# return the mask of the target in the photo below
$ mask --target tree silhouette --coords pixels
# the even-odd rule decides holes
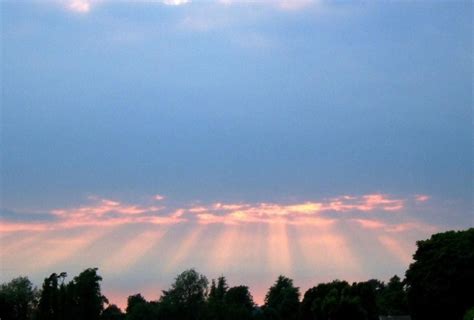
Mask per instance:
[[[255,307],[255,302],[254,304],[253,298],[247,286],[238,286],[229,288],[225,295],[225,319],[234,320],[241,320],[252,319],[253,312]]]
[[[380,314],[387,315],[404,315],[408,314],[407,296],[404,284],[399,277],[395,275],[392,277],[387,285],[383,285],[379,291],[377,305],[378,303]]]
[[[293,286],[293,280],[280,275],[274,285],[269,290],[266,295],[264,304],[265,312],[269,318],[282,319],[288,320],[297,319],[299,307],[299,296],[300,298],[299,288]]]
[[[208,281],[206,277],[198,273],[193,269],[189,269],[177,276],[174,283],[172,284],[171,289],[164,291],[160,301],[160,313],[165,317],[176,319],[190,320],[199,319],[203,316],[205,304],[208,292]]]
[[[55,320],[64,319],[61,315],[59,305],[61,301],[63,301],[60,297],[60,292],[58,282],[58,274],[54,273],[44,280],[41,292],[41,296],[39,301],[38,312],[38,320]]]
[[[127,301],[126,316],[126,320],[153,320],[157,319],[158,311],[157,305],[155,303],[147,302],[145,298],[140,294],[134,294],[136,295],[129,296]]]
[[[435,319],[446,319],[461,320],[468,309],[474,306],[474,227],[464,231],[451,231],[433,235],[430,239],[416,242],[418,247],[414,257],[414,261],[406,272],[406,280],[408,292],[408,303],[415,320]]]
[[[116,304],[112,304],[105,308],[101,315],[101,320],[123,320],[125,319],[125,315],[118,306],[114,305]]]
[[[5,284],[0,285],[0,319],[8,319],[27,320],[32,316],[37,300],[37,292],[30,280],[26,277],[18,277]]]
[[[70,289],[73,293],[73,298],[77,319],[82,320],[98,320],[104,308],[104,303],[109,302],[101,293],[100,282],[103,279],[97,273],[98,268],[90,268],[85,270],[75,277],[72,283]]]
[[[227,291],[228,287],[226,277],[222,276],[217,279],[217,285],[215,279],[212,280],[207,303],[206,318],[213,320],[217,320],[226,319],[225,311],[226,305],[225,307],[224,297]]]

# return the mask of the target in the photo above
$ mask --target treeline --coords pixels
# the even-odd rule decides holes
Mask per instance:
[[[156,301],[148,301],[140,294],[129,296],[126,309],[122,310],[102,296],[100,284],[102,280],[96,268],[86,269],[67,283],[67,273],[54,273],[45,279],[41,289],[36,289],[27,277],[20,277],[0,286],[0,319],[5,320],[182,320],[346,320],[376,320],[381,315],[411,315],[413,320],[472,320],[474,316],[474,228],[463,231],[451,231],[433,235],[430,239],[418,242],[414,260],[407,271],[403,280],[396,275],[387,283],[374,279],[363,282],[348,283],[340,280],[319,284],[301,295],[299,288],[294,286],[293,280],[281,275],[267,291],[263,306],[256,306],[248,286],[229,287],[226,278],[222,276],[209,282],[207,278],[193,269],[187,270],[178,275],[169,289],[162,292],[160,299]]]

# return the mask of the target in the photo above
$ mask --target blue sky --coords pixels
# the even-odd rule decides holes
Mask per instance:
[[[26,224],[66,219],[56,211],[84,208],[92,212],[107,199],[151,210],[149,203],[156,194],[163,195],[168,212],[203,205],[209,210],[212,203],[248,204],[250,216],[268,202],[280,210],[288,204],[317,203],[323,206],[346,194],[363,203],[368,195],[384,195],[369,211],[376,211],[378,222],[397,220],[426,226],[408,238],[414,242],[433,231],[473,226],[472,197],[473,166],[472,151],[472,2],[425,2],[229,1],[2,1],[2,77],[1,186],[2,220],[6,227],[18,221]],[[403,218],[389,218],[379,206],[388,199],[403,201]],[[4,247],[39,230],[3,228],[12,232],[3,242]],[[4,269],[33,273],[18,260],[6,265]],[[384,276],[393,271],[404,271],[406,260],[386,274],[372,265],[372,274]],[[292,276],[303,279],[310,273],[293,271]],[[364,208],[351,206],[347,211],[365,213]],[[286,233],[290,239],[298,238],[298,229]],[[350,249],[364,257],[363,247]],[[79,250],[67,257],[73,260],[81,255]],[[389,241],[381,235],[382,243],[403,238],[401,234]],[[191,255],[187,264],[200,264]],[[191,218],[190,230],[200,224]],[[179,229],[171,236],[179,241]],[[54,230],[60,233],[61,223]]]

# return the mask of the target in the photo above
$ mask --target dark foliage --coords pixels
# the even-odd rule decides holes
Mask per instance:
[[[283,276],[279,276],[276,282],[269,290],[265,298],[264,311],[270,319],[290,320],[298,318],[299,302],[300,293],[298,288],[293,286],[293,280],[290,279]]]
[[[125,315],[121,310],[120,308],[113,304],[112,304],[105,308],[101,315],[101,320],[123,320],[125,319]]]
[[[99,320],[104,308],[104,303],[108,302],[106,298],[101,294],[100,282],[102,279],[97,273],[97,268],[89,268],[82,272],[66,285],[64,281],[67,275],[65,272],[58,274],[54,273],[44,280],[41,293],[38,309],[37,316],[39,320]]]
[[[25,277],[18,277],[7,283],[0,285],[0,319],[8,320],[9,319],[26,320],[31,318],[37,301],[37,291],[33,286],[29,279]]]
[[[406,281],[408,292],[408,301],[411,312],[416,320],[429,320],[446,319],[461,320],[468,309],[474,307],[474,227],[465,231],[451,231],[433,235],[430,239],[417,242],[418,248],[414,256],[415,262],[411,264],[406,273]]]

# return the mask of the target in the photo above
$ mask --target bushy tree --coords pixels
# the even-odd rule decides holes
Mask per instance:
[[[169,290],[163,292],[163,294],[160,300],[160,317],[180,320],[191,320],[200,319],[203,317],[205,304],[208,292],[208,281],[206,277],[200,274],[193,269],[190,269],[183,272],[179,275],[177,277]]]
[[[7,283],[2,284],[0,287],[0,319],[9,320],[25,320],[30,319],[32,315],[37,302],[37,291],[31,282],[27,277],[18,277]]]
[[[446,319],[461,320],[468,309],[474,306],[474,228],[463,231],[451,231],[433,235],[430,239],[416,242],[418,247],[414,257],[414,261],[406,272],[406,281],[408,293],[408,303],[414,319],[419,320],[428,320]]]
[[[364,318],[370,320],[378,320],[379,316],[376,299],[376,287],[374,282],[370,280],[366,282],[356,282],[352,284],[350,291],[350,295],[357,300],[360,304],[360,309],[364,311],[362,313],[366,314]]]
[[[247,286],[236,286],[228,289],[225,295],[225,319],[230,320],[241,320],[252,319],[253,312],[255,307],[255,302],[254,304],[253,298]]]
[[[293,280],[280,275],[274,285],[270,287],[265,297],[264,309],[267,316],[272,319],[279,319],[286,320],[297,319],[299,307],[299,299],[300,295],[299,288],[293,285]]]
[[[149,302],[140,294],[134,294],[136,295],[129,296],[127,301],[126,316],[126,320],[154,320],[158,319],[158,304],[155,302]]]
[[[470,309],[465,313],[463,320],[473,320],[474,318],[474,307]]]
[[[381,289],[378,292],[377,298],[377,302],[379,309],[379,313],[383,315],[404,315],[408,314],[407,296],[404,284],[399,277],[395,275],[389,281],[387,285],[383,285]]]
[[[301,306],[301,319],[308,320],[312,319],[325,320],[339,320],[352,319],[356,320],[377,319],[377,312],[374,285],[373,281],[355,283],[351,286],[345,281],[336,280],[330,283],[324,283],[310,289],[305,294]]]
[[[119,307],[114,304],[110,304],[107,308],[105,308],[101,315],[101,320],[123,320],[125,319],[125,315]]]

